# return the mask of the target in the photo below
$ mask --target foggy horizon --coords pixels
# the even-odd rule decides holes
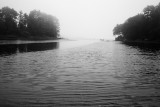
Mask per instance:
[[[72,39],[108,39],[113,40],[114,38],[112,31],[114,27],[116,24],[120,24],[124,22],[127,18],[135,15],[142,12],[144,7],[148,5],[154,5],[158,4],[159,1],[155,0],[149,1],[143,0],[139,1],[131,0],[101,0],[100,1],[96,0],[45,0],[47,1],[41,0],[34,0],[34,2],[30,0],[17,0],[13,2],[12,0],[0,0],[1,2],[0,8],[5,7],[3,6],[8,6],[11,8],[13,8],[18,11],[22,10],[24,12],[28,13],[32,10],[37,9],[35,10],[40,10],[41,12],[45,12],[54,16],[58,18],[59,19],[60,27],[60,33],[62,37]]]

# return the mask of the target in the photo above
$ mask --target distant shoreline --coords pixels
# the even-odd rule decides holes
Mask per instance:
[[[35,44],[40,43],[49,43],[58,42],[62,40],[67,40],[64,38],[59,38],[55,39],[42,39],[44,40],[41,39],[37,40],[39,39],[34,40],[36,39],[16,39],[12,40],[14,39],[10,40],[12,39],[8,40],[0,40],[0,46],[3,45],[11,45],[24,44],[30,44],[37,43]]]
[[[65,39],[60,37],[59,38],[53,37],[42,36],[38,37],[39,36],[34,36],[22,37],[24,36],[20,37],[22,36],[12,35],[5,35],[5,37],[0,35],[0,41],[6,41],[4,40],[9,41],[19,40],[30,41],[41,41],[50,40],[54,40]]]

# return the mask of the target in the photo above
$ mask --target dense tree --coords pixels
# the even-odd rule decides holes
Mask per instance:
[[[127,40],[132,41],[139,40],[144,41],[142,40],[148,41],[159,40],[160,42],[160,4],[156,5],[158,6],[151,6],[153,5],[148,6],[143,9],[143,13],[129,18],[122,24],[118,24],[113,30],[113,34],[116,35],[118,35],[116,39],[117,40]]]
[[[28,15],[27,14],[22,12],[22,11],[19,12],[18,21],[19,21],[18,24],[18,29],[21,31],[27,31],[28,21]]]
[[[6,34],[6,38],[9,35],[16,35],[16,38],[44,38],[44,39],[49,37],[53,38],[57,38],[59,35],[59,22],[57,18],[51,15],[49,15],[45,13],[35,10],[31,11],[28,16],[25,12],[24,14],[21,10],[19,13],[15,11],[15,10],[8,7],[2,7],[4,8],[0,9],[0,39],[4,39],[3,38]]]
[[[122,35],[122,24],[117,24],[115,28],[114,26],[113,33],[115,35]]]
[[[45,13],[43,13],[39,11],[34,10],[30,12],[28,21],[28,25],[29,31],[30,31],[32,35],[38,36],[40,35],[44,36],[46,35],[50,37],[57,37],[59,32],[59,24],[58,19],[52,16]]]
[[[17,24],[16,19],[18,15],[18,14],[15,10],[8,7],[2,7],[4,8],[0,9],[0,34],[3,35],[9,34],[13,34],[17,33]]]

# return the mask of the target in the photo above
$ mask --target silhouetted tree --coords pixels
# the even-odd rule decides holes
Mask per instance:
[[[122,35],[122,24],[117,24],[115,28],[114,26],[113,32],[113,35]]]
[[[35,10],[31,11],[28,16],[25,12],[24,14],[21,10],[19,13],[15,11],[15,10],[8,7],[2,7],[4,8],[0,9],[0,39],[2,39],[5,37],[10,37],[7,35],[15,35],[15,38],[29,38],[27,37],[44,38],[44,39],[47,37],[57,38],[59,35],[59,22],[57,18],[51,15],[49,15],[45,13]]]
[[[0,34],[5,35],[9,34],[13,34],[17,33],[17,22],[16,21],[18,14],[15,10],[8,7],[2,7],[4,8],[0,9]]]
[[[19,19],[18,25],[18,29],[21,31],[26,31],[27,30],[28,20],[28,15],[27,14],[22,12],[22,11],[19,12],[18,21]]]
[[[30,12],[28,20],[28,28],[31,34],[35,36],[41,36],[39,35],[43,36],[56,37],[58,37],[59,29],[59,24],[58,19],[52,16],[45,13],[39,12],[41,11],[34,10]]]
[[[122,24],[119,24],[114,27],[113,31],[113,35],[118,35],[116,39],[117,40],[127,40],[131,41],[140,40],[151,41],[156,40],[160,40],[160,2],[157,6],[153,6],[153,5],[148,6],[143,9],[143,13],[129,18]]]

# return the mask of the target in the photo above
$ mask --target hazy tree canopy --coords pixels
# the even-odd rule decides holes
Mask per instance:
[[[19,12],[18,21],[19,21],[18,24],[18,29],[21,31],[27,31],[28,21],[28,15],[27,14],[22,12],[22,11]]]
[[[18,14],[15,10],[8,7],[2,7],[4,8],[0,9],[0,34],[4,35],[7,34],[15,34],[17,31],[17,26],[16,19],[18,15]]]
[[[7,38],[9,34],[10,35],[14,35],[14,39],[17,38],[15,39],[21,38],[25,39],[30,38],[57,38],[59,35],[59,22],[57,18],[53,16],[36,10],[30,11],[29,15],[21,11],[17,12],[15,10],[8,7],[2,7],[4,8],[0,9],[0,39],[12,39],[11,37]]]
[[[52,37],[53,35],[53,37],[58,36],[59,28],[59,24],[58,19],[52,16],[45,13],[43,13],[39,11],[34,10],[30,12],[28,21],[28,25],[29,31],[30,31],[32,35],[36,35],[36,36],[40,35],[44,35]]]
[[[133,41],[137,40],[144,41],[160,41],[160,3],[156,6],[150,5],[146,7],[143,9],[143,13],[129,18],[122,24],[118,24],[114,27],[113,31],[113,35],[117,35],[116,40],[121,40],[125,41],[126,40]]]

